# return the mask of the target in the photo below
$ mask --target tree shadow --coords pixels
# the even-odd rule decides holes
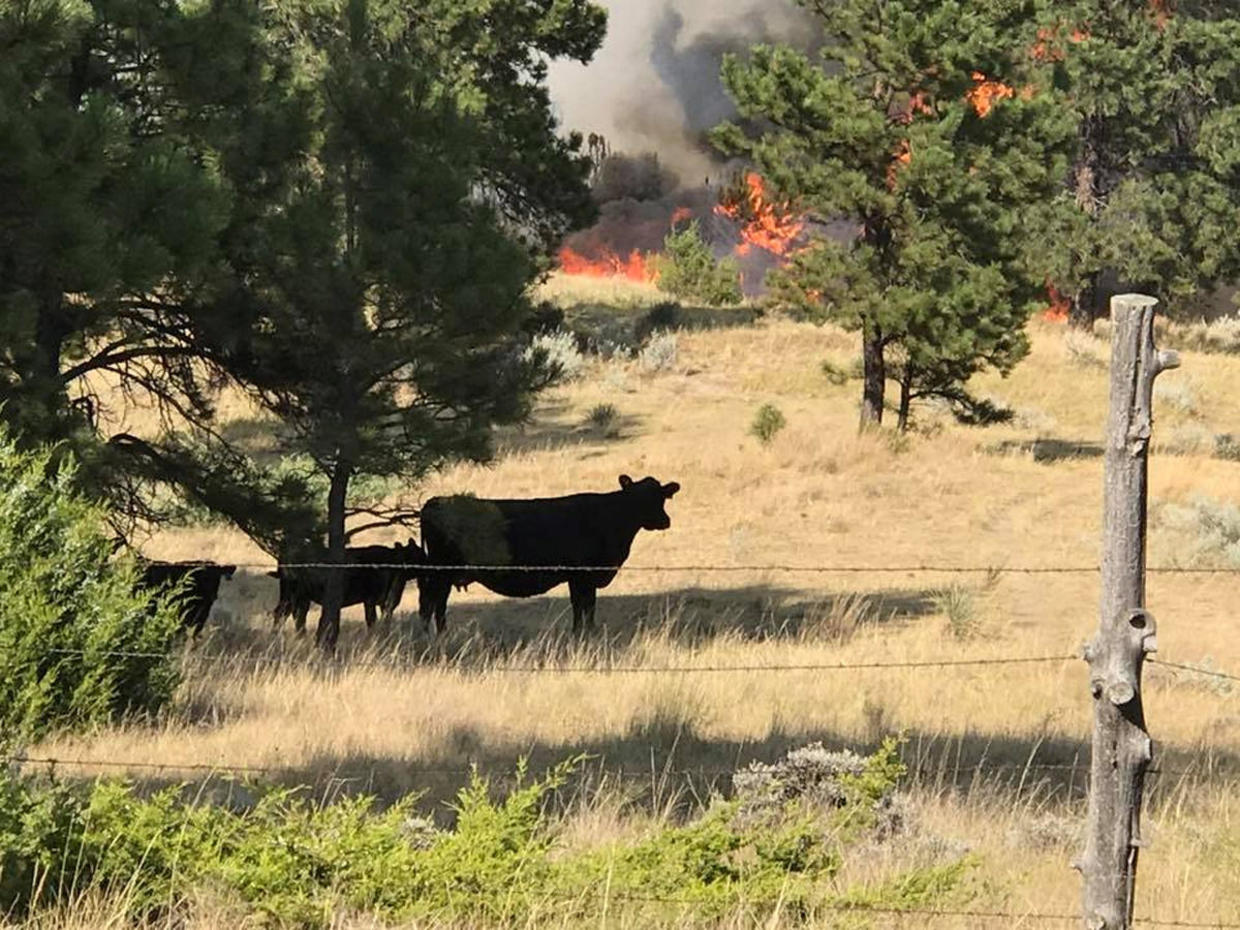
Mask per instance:
[[[753,307],[722,308],[680,304],[672,297],[652,308],[636,308],[629,310],[594,302],[580,302],[565,309],[565,324],[587,351],[610,351],[618,348],[630,350],[638,348],[655,332],[661,330],[697,331],[715,329],[741,328],[751,326],[763,315]]]
[[[1031,440],[1007,440],[983,447],[988,454],[1003,456],[1017,454],[1030,455],[1035,462],[1043,464],[1052,464],[1063,461],[1101,458],[1105,452],[1103,446],[1097,442],[1065,440],[1052,438],[1039,438]]]
[[[698,648],[722,639],[753,643],[775,641],[839,642],[867,628],[910,622],[937,612],[935,589],[888,589],[808,595],[803,590],[764,584],[730,588],[687,586],[653,593],[627,594],[600,592],[595,630],[580,638],[571,635],[572,604],[563,587],[543,597],[474,601],[450,600],[445,630],[437,642],[431,643],[416,612],[417,588],[411,582],[394,620],[366,629],[360,607],[346,608],[336,655],[324,657],[314,645],[317,611],[312,610],[304,634],[296,634],[288,621],[276,628],[269,621],[277,586],[264,576],[251,582],[265,591],[262,598],[251,603],[251,622],[209,626],[203,637],[187,644],[187,674],[216,675],[219,664],[238,672],[279,663],[299,663],[331,673],[358,663],[391,664],[396,667],[447,662],[466,668],[480,668],[518,658],[524,663],[618,660],[640,640],[654,634],[681,648]]]
[[[301,766],[267,770],[258,777],[217,773],[134,772],[129,777],[142,794],[186,784],[186,796],[245,808],[263,792],[255,783],[301,789],[306,797],[325,802],[346,796],[369,795],[386,804],[417,794],[421,809],[432,814],[440,825],[450,828],[456,817],[451,803],[476,772],[499,798],[520,783],[520,766],[534,777],[568,760],[578,760],[571,777],[554,797],[561,807],[606,792],[620,791],[631,809],[691,817],[716,796],[732,797],[734,775],[755,763],[773,764],[793,749],[817,743],[832,751],[872,752],[891,734],[876,728],[862,739],[827,728],[776,729],[759,740],[734,740],[700,735],[689,718],[657,711],[618,735],[572,743],[504,740],[470,727],[454,727],[419,758],[398,758],[362,752],[322,753]],[[907,771],[904,789],[931,796],[953,796],[1006,809],[1042,811],[1059,804],[1082,812],[1088,791],[1090,748],[1085,739],[1000,735],[970,730],[957,734],[905,732],[899,753]],[[1146,781],[1146,802],[1152,806],[1173,798],[1187,786],[1234,784],[1240,777],[1240,752],[1215,750],[1207,768],[1190,747],[1162,747]],[[87,781],[87,776],[59,773],[60,780]]]
[[[570,421],[567,415],[572,407],[567,401],[555,400],[540,404],[530,421],[521,425],[496,429],[496,453],[499,458],[538,451],[556,450],[574,447],[580,448],[584,456],[597,451],[608,443],[640,437],[644,421],[643,417],[613,410],[605,421],[592,422],[590,417],[580,420]]]
[[[569,596],[558,592],[533,598],[471,601],[449,600],[443,648],[449,656],[459,651],[490,661],[538,645],[576,651],[584,647],[612,652],[627,649],[639,638],[656,632],[677,645],[695,647],[723,638],[752,642],[814,638],[837,641],[865,627],[894,624],[935,613],[936,589],[883,589],[867,592],[840,592],[808,597],[803,590],[764,584],[733,588],[681,587],[653,593],[613,594],[600,590],[596,618],[598,628],[580,641],[570,636],[572,612]],[[389,636],[422,640],[421,623],[414,611],[397,616],[401,626],[388,631]]]

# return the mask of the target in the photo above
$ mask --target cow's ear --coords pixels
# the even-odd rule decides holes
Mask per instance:
[[[663,486],[664,497],[669,499],[675,495],[680,489],[679,483],[675,482],[671,482]]]
[[[626,474],[621,474],[619,477],[619,483],[621,488],[626,490],[633,486],[633,481],[631,477]]]

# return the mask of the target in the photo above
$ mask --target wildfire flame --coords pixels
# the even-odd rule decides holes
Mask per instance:
[[[763,178],[754,171],[745,176],[745,191],[740,196],[726,199],[714,208],[717,215],[743,223],[740,233],[742,241],[735,250],[738,255],[746,255],[756,246],[774,255],[782,257],[790,253],[805,228],[805,220],[789,210],[787,204],[776,204],[768,196]]]
[[[974,71],[971,76],[976,85],[965,94],[967,101],[972,105],[978,116],[984,118],[991,112],[997,101],[1012,98],[1014,94],[1013,87],[998,81],[988,79],[984,73]]]
[[[1068,321],[1071,305],[1071,301],[1069,297],[1063,294],[1048,281],[1046,287],[1049,304],[1042,312],[1042,319],[1049,322],[1062,323]]]
[[[637,250],[633,250],[627,258],[621,257],[611,250],[604,248],[599,256],[592,258],[584,255],[565,245],[558,254],[560,269],[568,274],[598,277],[621,277],[640,282],[652,281],[655,276],[647,257]]]

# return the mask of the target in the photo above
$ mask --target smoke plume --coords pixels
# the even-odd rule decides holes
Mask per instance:
[[[565,128],[604,135],[613,151],[631,153],[652,152],[688,186],[702,184],[722,164],[705,140],[707,130],[736,113],[720,81],[720,65],[726,52],[742,52],[757,42],[788,42],[803,46],[812,31],[807,16],[791,0],[601,0],[610,13],[608,36],[591,65],[557,62],[551,70],[551,92]]]

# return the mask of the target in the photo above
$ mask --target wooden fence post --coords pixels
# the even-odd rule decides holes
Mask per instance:
[[[1155,621],[1145,609],[1145,553],[1147,510],[1147,458],[1152,425],[1153,382],[1160,372],[1180,365],[1176,352],[1154,350],[1153,327],[1155,298],[1128,293],[1112,298],[1110,405],[1105,448],[1104,515],[1100,623],[1097,635],[1086,647],[1094,709],[1089,807],[1085,852],[1077,864],[1084,877],[1084,921],[1089,930],[1128,930],[1132,925],[1144,776],[1152,757],[1152,744],[1146,728],[1140,688],[1144,656],[1156,650]]]

